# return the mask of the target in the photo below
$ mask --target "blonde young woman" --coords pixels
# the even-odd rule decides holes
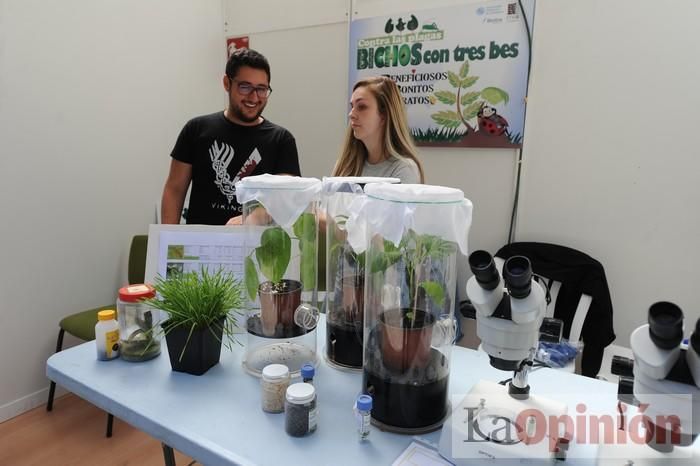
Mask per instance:
[[[424,172],[408,127],[406,112],[400,92],[394,81],[384,76],[365,78],[355,84],[350,102],[351,108],[349,115],[350,123],[347,130],[343,149],[333,171],[333,176],[370,176],[399,178],[403,184],[416,183],[424,183]]]

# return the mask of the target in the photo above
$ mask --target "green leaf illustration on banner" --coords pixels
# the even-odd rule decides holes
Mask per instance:
[[[470,87],[474,84],[475,84],[479,77],[473,76],[469,77],[467,77],[461,80],[461,88],[466,88]]]
[[[469,73],[469,63],[468,61],[464,61],[464,62],[460,68],[459,75],[459,77],[463,79],[467,77]]]
[[[456,103],[456,98],[457,100],[456,94],[450,91],[439,91],[435,92],[435,97],[441,102],[448,105],[452,105],[452,104]],[[476,92],[477,96],[480,94]]]
[[[448,80],[452,86],[456,88],[460,87],[461,81],[461,80],[458,75],[451,71],[448,71]]]
[[[509,141],[515,144],[519,136],[510,134],[507,129],[509,124],[498,112],[495,108],[487,106],[487,104],[495,105],[500,103],[508,104],[509,96],[507,92],[499,88],[490,86],[478,91],[462,92],[462,90],[473,86],[479,80],[479,76],[469,75],[471,68],[469,62],[465,61],[460,65],[459,72],[447,71],[448,83],[457,90],[456,94],[449,90],[436,90],[431,97],[431,102],[434,106],[437,102],[451,106],[454,110],[444,110],[431,114],[431,118],[443,128],[426,133],[437,140],[452,141],[464,138],[480,129],[485,128],[483,135],[487,137],[507,137]],[[462,127],[467,129],[463,132],[458,128]]]
[[[481,92],[469,92],[464,94],[461,98],[460,102],[462,106],[465,106],[470,104],[476,101],[476,99],[480,96]],[[454,103],[453,101],[449,104]],[[436,93],[437,96],[437,91]]]
[[[478,113],[481,109],[482,107],[482,103],[480,102],[473,102],[473,103],[468,106],[468,107],[464,109],[463,113],[464,119],[469,120],[476,117]]]
[[[431,115],[431,118],[437,123],[442,126],[450,128],[454,128],[458,127],[461,123],[460,115],[453,111],[442,111]]]
[[[494,87],[489,87],[482,90],[481,93],[482,98],[488,102],[494,105],[503,102],[507,104],[509,100],[509,96],[506,92],[501,89]]]

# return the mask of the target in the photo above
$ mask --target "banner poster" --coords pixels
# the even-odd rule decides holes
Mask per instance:
[[[529,43],[522,11],[517,2],[505,0],[466,4],[416,11],[409,10],[391,15],[353,20],[350,26],[349,96],[356,81],[369,76],[384,75],[394,80],[400,88],[407,110],[410,128],[417,145],[426,146],[518,148],[522,146],[528,69]],[[531,30],[534,10],[534,0],[526,1],[522,4]]]

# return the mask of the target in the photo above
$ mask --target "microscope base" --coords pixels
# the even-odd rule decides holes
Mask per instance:
[[[640,466],[656,466],[666,464],[670,464],[674,466],[695,466],[700,464],[700,454],[697,447],[692,446],[684,447],[675,447],[672,452],[667,453],[663,453],[653,449],[647,445],[630,443],[625,445],[605,444],[601,444],[598,451],[597,466],[625,466],[629,465]],[[619,433],[617,437],[621,436]]]
[[[556,439],[550,438],[547,425],[551,417],[563,416],[568,412],[565,404],[531,395],[527,400],[516,400],[508,394],[508,387],[490,381],[479,381],[459,403],[453,399],[454,409],[451,416],[443,425],[439,446],[439,452],[457,466],[473,465],[475,460],[514,459],[526,460],[528,464],[550,464],[555,457],[559,445]],[[548,421],[542,425],[541,419]]]

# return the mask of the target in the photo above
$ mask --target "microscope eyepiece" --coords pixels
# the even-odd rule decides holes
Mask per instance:
[[[692,348],[696,353],[700,354],[700,317],[696,322],[694,331],[691,335],[689,343]]]
[[[658,302],[650,306],[648,316],[649,332],[652,342],[658,347],[662,349],[672,349],[676,347],[681,343],[683,336],[683,314],[681,309],[675,304],[668,302]]]
[[[527,297],[530,293],[531,289],[532,270],[530,260],[524,256],[514,256],[505,261],[503,275],[505,283],[509,293],[513,298],[520,299]]]
[[[492,257],[491,254],[483,250],[478,250],[469,255],[469,263],[471,270],[480,286],[484,289],[489,291],[495,289],[498,285],[500,281],[500,277]]]

